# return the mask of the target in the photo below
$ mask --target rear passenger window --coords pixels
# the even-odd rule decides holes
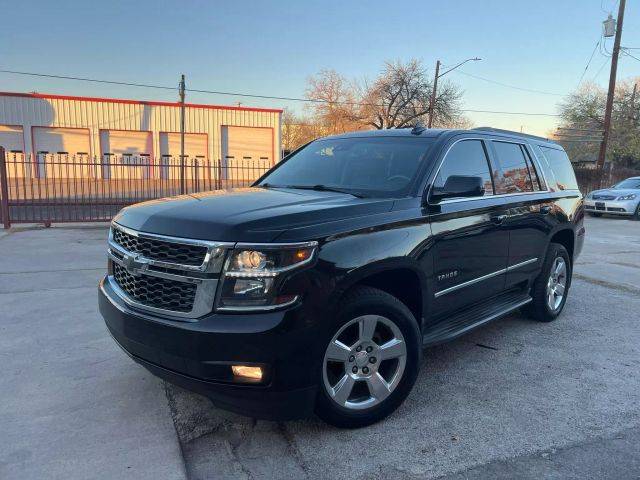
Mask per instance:
[[[553,172],[556,179],[558,190],[565,190],[578,189],[578,186],[574,171],[567,155],[563,150],[540,146],[539,149],[547,160]]]
[[[483,179],[485,191],[484,196],[493,195],[493,185],[487,156],[482,141],[478,140],[463,140],[453,145],[447,154],[434,181],[433,190],[442,189],[450,176],[477,176]]]
[[[501,171],[499,175],[494,179],[495,183],[496,193],[500,194],[511,193],[530,192],[534,190],[526,158],[524,153],[520,144],[507,142],[493,141],[493,145],[496,152]]]
[[[543,191],[547,189],[544,179],[533,160],[533,156],[531,150],[526,146],[522,145],[521,147],[525,155],[531,178],[533,183],[533,187],[535,191]]]

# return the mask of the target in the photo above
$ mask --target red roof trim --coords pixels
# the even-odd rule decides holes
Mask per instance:
[[[162,106],[179,107],[181,103],[175,102],[147,101],[98,97],[92,97],[72,96],[51,94],[29,93],[7,92],[0,92],[0,96],[14,97],[50,99],[71,100],[94,102],[132,104],[156,106]],[[191,108],[197,108],[223,110],[250,111],[257,112],[282,113],[283,109],[275,109],[250,107],[228,106],[204,104],[196,104],[186,103],[185,106]]]

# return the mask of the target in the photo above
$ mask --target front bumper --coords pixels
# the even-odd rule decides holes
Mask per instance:
[[[586,212],[621,215],[632,215],[635,213],[638,203],[638,199],[624,201],[608,200],[598,200],[586,199],[584,204]]]
[[[157,376],[174,384],[209,397],[213,403],[221,408],[257,418],[276,420],[288,420],[308,416],[313,410],[317,389],[316,374],[319,369],[318,355],[313,346],[317,341],[317,327],[305,314],[301,305],[284,311],[255,314],[211,314],[196,321],[182,321],[153,316],[133,310],[114,293],[107,277],[99,283],[99,308],[110,333],[121,348],[135,361]],[[267,373],[264,383],[259,385],[236,383],[231,373],[231,364],[262,365]]]

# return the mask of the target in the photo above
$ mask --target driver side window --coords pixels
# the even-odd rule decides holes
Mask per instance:
[[[481,177],[483,181],[485,191],[484,196],[494,195],[492,178],[488,159],[483,142],[480,140],[462,140],[455,144],[449,151],[446,156],[434,181],[433,187],[434,191],[442,190],[450,176],[472,176]]]

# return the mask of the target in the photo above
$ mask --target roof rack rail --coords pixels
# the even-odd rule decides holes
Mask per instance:
[[[418,121],[412,128],[411,133],[415,135],[419,135],[426,130],[426,127],[421,123],[423,122]]]
[[[507,134],[512,135],[520,136],[533,139],[546,141],[547,142],[554,142],[551,139],[543,137],[510,130],[494,128],[492,127],[476,127],[471,130],[476,130]]]

